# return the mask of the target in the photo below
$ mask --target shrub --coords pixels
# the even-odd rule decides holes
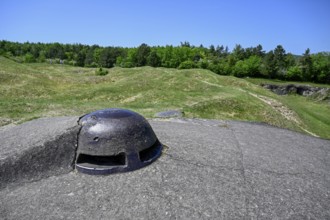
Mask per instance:
[[[31,53],[27,53],[24,57],[24,62],[27,63],[31,63],[36,62],[36,61],[32,54]]]
[[[298,81],[302,80],[302,73],[299,67],[297,66],[291,66],[293,67],[289,67],[287,71],[286,78],[288,80],[293,80]]]
[[[198,62],[198,67],[203,69],[207,69],[209,65],[208,61],[202,60]]]
[[[189,61],[185,61],[180,64],[178,68],[181,69],[190,69],[195,68],[197,67],[195,63],[193,61],[187,60]]]
[[[108,74],[108,70],[107,70],[100,68],[99,69],[95,71],[96,75],[103,76]]]

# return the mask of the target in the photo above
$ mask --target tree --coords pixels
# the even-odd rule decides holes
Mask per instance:
[[[146,44],[144,43],[140,45],[137,49],[136,55],[134,60],[136,64],[136,66],[145,66],[147,63],[147,59],[149,55],[151,50],[149,46]]]
[[[100,57],[103,50],[103,48],[96,48],[93,52],[93,61],[98,64],[100,63]]]
[[[208,69],[220,75],[230,75],[232,73],[232,69],[233,69],[225,59],[219,59],[221,60],[214,62],[210,62],[212,63],[208,64]]]
[[[233,72],[234,76],[241,77],[245,77],[250,76],[255,77],[253,76],[258,76],[260,75],[259,70],[261,62],[261,58],[257,56],[251,56],[247,59],[243,60],[239,60],[235,65],[233,69]]]
[[[67,59],[68,64],[81,66],[92,67],[96,66],[110,68],[116,65],[123,67],[132,67],[149,65],[155,67],[161,66],[171,68],[199,68],[208,69],[218,74],[224,75],[228,75],[232,74],[239,77],[250,76],[254,77],[263,76],[275,79],[298,80],[312,81],[323,83],[330,83],[330,53],[325,53],[311,54],[308,48],[301,57],[288,53],[288,55],[282,45],[277,45],[275,49],[266,53],[260,44],[255,47],[244,48],[238,43],[230,54],[228,47],[220,46],[215,47],[212,44],[208,49],[201,45],[197,47],[186,41],[175,47],[171,45],[151,47],[146,44],[142,44],[136,48],[106,47],[101,47],[97,45],[92,46],[79,44],[41,43],[29,43],[31,42],[20,43],[0,40],[0,55],[4,56],[17,62],[43,62],[47,59]]]
[[[261,75],[260,72],[260,65],[261,67],[262,58],[258,56],[254,55],[253,55],[248,58],[249,59],[244,60],[245,63],[247,67],[248,71],[248,76],[255,77],[257,77]]]
[[[34,44],[32,46],[31,44],[30,52],[33,56],[35,61],[39,56],[39,52],[42,50],[37,46],[39,45]]]
[[[39,53],[38,62],[45,62],[46,60],[46,52],[43,50],[42,49]]]
[[[213,57],[215,54],[215,49],[214,45],[210,45],[209,50],[210,53]]]
[[[243,77],[248,75],[248,69],[246,65],[243,60],[240,60],[236,62],[232,72],[234,76],[239,77]]]
[[[86,56],[86,55],[85,51],[80,51],[77,55],[75,59],[77,67],[78,66],[79,66],[83,67],[84,65],[85,60]]]
[[[296,66],[297,64],[296,59],[293,54],[289,53],[286,55],[285,62],[287,67],[289,67]]]
[[[209,63],[208,61],[204,60],[200,60],[197,64],[198,68],[207,69],[208,69]]]
[[[172,54],[172,56],[169,62],[171,68],[178,68],[181,63],[188,60],[189,58],[189,54],[186,52],[190,50],[190,48],[186,47],[173,47]]]
[[[195,68],[198,66],[195,64],[196,63],[190,60],[188,60],[183,62],[179,65],[179,67],[177,68],[182,69],[190,69]]]
[[[312,59],[313,67],[313,71],[316,78],[315,80],[320,83],[330,83],[330,53],[319,53],[311,55]]]
[[[223,58],[225,57],[230,53],[228,52],[229,50],[227,46],[225,48],[223,45],[219,46],[219,44],[216,48],[215,53],[214,55],[220,58]]]
[[[266,77],[271,78],[275,78],[276,76],[277,70],[276,63],[274,57],[274,52],[271,50],[266,54],[264,58],[261,66],[260,67],[261,74],[265,76]]]
[[[190,48],[191,47],[189,42],[187,41],[183,41],[185,42],[181,42],[181,47],[186,47]]]
[[[274,58],[276,73],[277,77],[279,77],[283,78],[286,73],[286,52],[284,48],[280,45],[279,45],[275,48],[274,53]]]
[[[312,59],[310,55],[310,50],[308,47],[305,51],[305,52],[302,57],[301,56],[299,63],[300,61],[302,76],[303,80],[306,81],[315,80],[315,77],[313,75],[313,66]]]
[[[262,58],[263,57],[265,56],[265,51],[263,51],[263,49],[262,45],[258,44],[260,45],[255,46],[257,47],[252,48],[252,55],[254,55]]]
[[[121,48],[115,47],[108,47],[101,51],[101,52],[99,60],[99,65],[102,67],[113,68],[117,61],[117,57],[118,57],[123,55],[122,50]]]
[[[74,53],[72,52],[65,52],[65,54],[66,58],[70,61],[74,60]],[[39,54],[39,56],[40,56],[40,55]]]
[[[288,68],[286,78],[288,80],[300,81],[302,78],[301,69],[297,66],[292,66]]]
[[[90,48],[87,53],[84,61],[84,66],[89,67],[96,67],[94,62],[94,64],[93,65],[94,59],[94,52],[93,48]]]
[[[161,60],[156,51],[154,49],[149,55],[147,59],[147,64],[153,67],[159,67],[161,64]]]
[[[128,50],[127,48],[126,54],[118,57],[117,60],[117,65],[118,63],[121,67],[128,68],[136,66],[136,64],[134,60],[136,59],[137,48],[129,48]]]
[[[32,63],[36,61],[34,57],[31,53],[26,53],[24,57],[24,62],[27,63]]]
[[[47,51],[45,52],[47,52],[46,56],[48,57],[46,58],[50,58],[54,59],[57,58],[61,59],[65,59],[65,53],[63,47],[60,43],[52,43],[54,44],[50,44]]]
[[[170,61],[172,58],[172,56],[173,46],[166,45],[168,46],[165,47],[161,47],[157,48],[157,53],[160,57],[161,61],[161,66],[164,67],[170,68],[171,67],[170,65]]]
[[[4,55],[6,53],[5,49],[6,41],[2,40],[0,42],[0,55]]]
[[[236,61],[243,60],[246,58],[245,51],[243,47],[239,44],[237,44],[234,48],[232,54]]]

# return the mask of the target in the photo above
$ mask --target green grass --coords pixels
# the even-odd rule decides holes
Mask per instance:
[[[320,137],[330,138],[330,104],[319,103],[308,100],[307,98],[296,95],[294,96],[288,96],[283,99],[283,103],[284,103],[291,107],[308,127],[310,131],[315,131]]]
[[[319,136],[325,138],[330,138],[330,103],[325,101],[323,102],[316,101],[309,98],[297,95],[287,95],[285,96],[277,96],[277,99],[294,111],[302,121],[308,128],[308,130],[313,132]],[[308,82],[296,82],[276,80],[248,78],[246,80],[257,85],[264,84],[286,85],[290,84],[311,85],[309,86],[319,87],[330,88],[330,84],[320,84]]]
[[[147,117],[153,117],[156,112],[172,109],[179,109],[185,112],[185,117],[189,117],[266,122],[273,125],[302,132],[311,132],[324,138],[330,138],[330,123],[329,118],[330,112],[329,103],[314,102],[303,97],[293,96],[278,96],[269,91],[262,88],[253,82],[228,76],[219,76],[209,71],[200,69],[184,70],[145,67],[128,69],[118,68],[106,69],[110,72],[105,76],[95,76],[95,68],[82,68],[63,65],[52,65],[44,63],[32,64],[19,64],[0,56],[0,125],[11,123],[19,123],[41,117],[69,115],[82,115],[98,109],[115,107],[132,109]],[[267,103],[267,100],[275,100],[277,105],[281,103],[289,109],[293,110],[293,116],[289,119],[280,111],[271,104]]]

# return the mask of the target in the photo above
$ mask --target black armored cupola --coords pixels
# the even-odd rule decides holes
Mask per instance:
[[[137,113],[129,110],[113,108],[93,112],[80,118],[79,123],[82,127],[78,137],[78,144],[76,164],[76,169],[80,172],[97,175],[102,175],[120,172],[125,172],[141,168],[153,162],[161,155],[162,145],[157,138],[152,128],[146,119]]]

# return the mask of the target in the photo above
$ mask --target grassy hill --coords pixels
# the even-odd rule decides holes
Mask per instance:
[[[323,102],[315,102],[307,98],[293,95],[287,96],[278,96],[269,91],[262,88],[253,82],[228,76],[219,76],[209,71],[200,69],[184,70],[145,67],[128,69],[118,68],[109,69],[109,74],[105,76],[95,76],[95,69],[42,63],[36,64],[20,64],[0,56],[0,125],[12,123],[19,123],[39,117],[67,115],[82,115],[94,110],[113,107],[128,108],[138,112],[147,117],[152,117],[157,112],[172,109],[180,109],[185,113],[185,117],[191,117],[265,122],[277,126],[320,136],[326,138],[330,138],[330,104]]]

